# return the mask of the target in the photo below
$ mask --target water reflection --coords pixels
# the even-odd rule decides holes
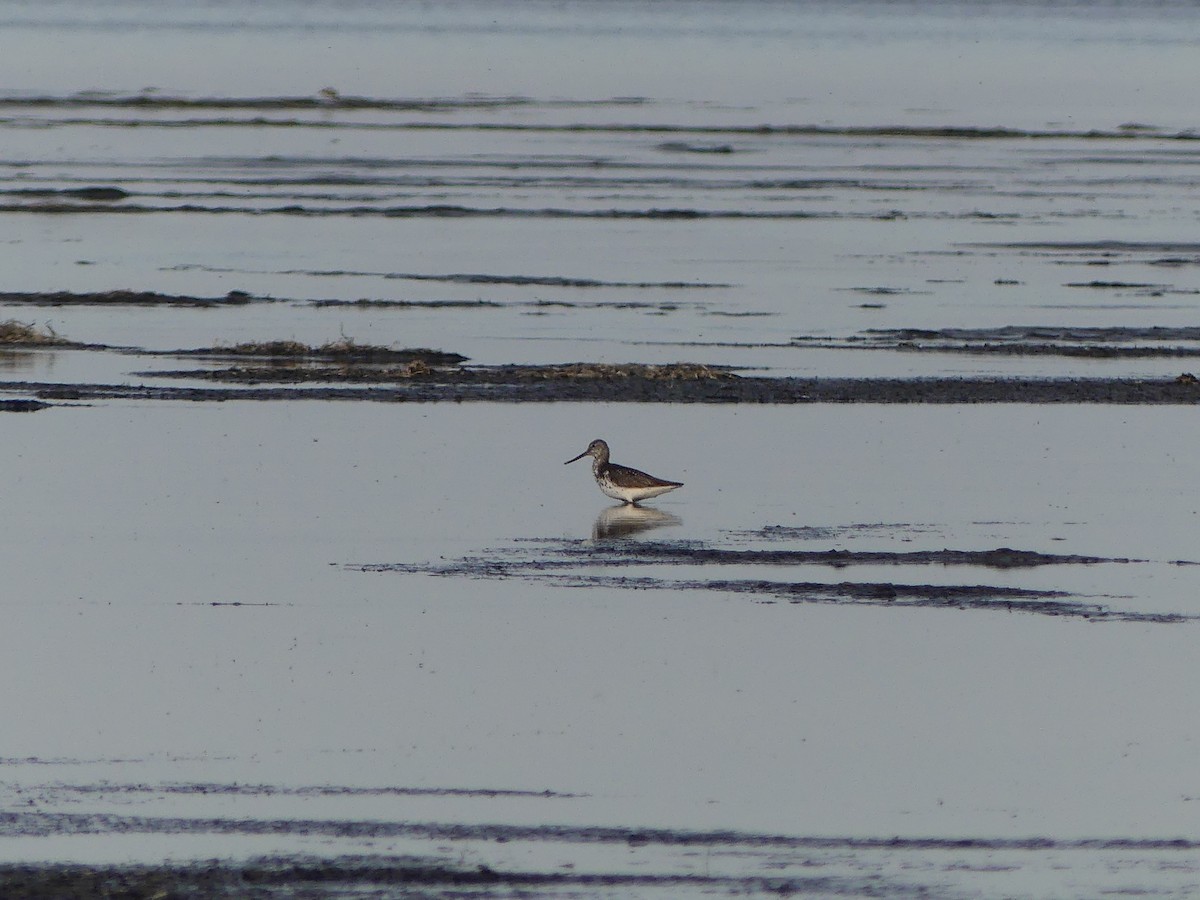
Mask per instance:
[[[52,369],[56,354],[52,352],[21,349],[5,349],[0,351],[0,371],[27,371],[34,368],[38,364],[44,362],[48,371]]]
[[[679,517],[654,508],[637,506],[626,504],[619,504],[602,510],[593,524],[592,535],[593,540],[629,538],[641,532],[660,527],[681,525],[682,521]]]

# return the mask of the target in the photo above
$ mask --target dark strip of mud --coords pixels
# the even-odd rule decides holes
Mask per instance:
[[[947,585],[843,582],[838,584],[757,580],[665,581],[602,576],[581,576],[571,580],[581,586],[676,590],[699,590],[752,595],[758,598],[776,598],[792,604],[816,604],[899,607],[1035,614],[1053,617],[1081,618],[1090,621],[1130,622],[1152,624],[1175,624],[1194,620],[1198,617],[1172,613],[1148,613],[1114,609],[1098,604],[1065,599],[1069,594],[1061,591],[1035,590],[988,585]]]
[[[425,567],[406,564],[382,564],[358,566],[362,572],[400,571],[447,576],[462,575],[489,578],[519,577],[526,580],[546,582],[565,587],[640,590],[700,591],[751,595],[758,603],[786,602],[795,605],[825,605],[936,609],[985,612],[1024,613],[1053,617],[1076,618],[1094,622],[1117,622],[1151,624],[1179,624],[1200,619],[1183,613],[1154,613],[1115,609],[1096,603],[1067,599],[1073,595],[1065,591],[1029,589],[980,584],[942,585],[887,582],[793,582],[750,579],[678,580],[543,572],[535,565],[522,569],[499,562],[481,566],[469,561],[459,572],[450,567]]]
[[[366,366],[400,364],[406,367],[398,373],[408,372],[412,375],[430,372],[433,367],[452,367],[468,360],[461,354],[425,348],[395,349],[380,345],[359,344],[349,338],[316,346],[308,345],[295,341],[278,341],[252,342],[226,346],[167,351],[157,355],[197,357],[208,359],[270,359],[269,371],[279,372],[282,381],[294,380],[283,373],[294,373],[292,366],[299,363],[332,361],[344,364],[351,363]]]
[[[1086,282],[1068,282],[1063,286],[1073,288],[1083,288],[1101,290],[1132,290],[1140,292],[1150,292],[1157,294],[1168,292],[1180,293],[1170,285],[1161,283],[1110,281],[1093,280]],[[1194,291],[1188,291],[1185,293],[1197,293]]]
[[[0,864],[0,883],[7,895],[38,900],[95,897],[149,898],[270,897],[365,897],[380,898],[519,897],[608,896],[628,891],[683,892],[688,895],[761,896],[815,895],[862,896],[865,889],[879,887],[879,877],[719,875],[714,874],[545,872],[495,869],[487,865],[449,865],[436,858],[375,856],[326,858],[261,857],[245,862],[210,861],[166,866],[132,865],[87,866],[76,864]],[[913,886],[896,886],[906,894],[916,890]]]
[[[966,329],[962,328],[930,329],[903,328],[897,329],[869,329],[841,340],[811,336],[799,336],[792,339],[793,345],[808,348],[875,350],[982,355],[1078,357],[1087,358],[1190,358],[1200,356],[1200,327],[1131,327],[1006,326],[997,328]],[[1172,341],[1195,342],[1197,347],[1165,343]]]
[[[458,367],[454,364],[465,359],[459,355],[428,350],[392,351],[397,354],[414,354],[421,366],[406,365],[399,368],[380,368],[376,366],[320,367],[241,366],[223,369],[141,374],[159,377],[197,378],[246,384],[335,382],[381,384],[410,381],[447,384],[510,385],[558,381],[581,382],[622,382],[635,379],[651,382],[718,382],[736,377],[727,367],[688,363],[662,364],[595,364],[583,363],[549,366]],[[217,351],[201,350],[197,351],[175,351],[182,354],[193,352],[206,356],[216,356]],[[414,360],[397,358],[401,363]]]
[[[1070,598],[1069,592],[977,584],[943,585],[885,582],[798,582],[751,579],[675,580],[587,574],[560,574],[561,565],[536,561],[513,563],[468,559],[440,567],[405,563],[350,566],[364,572],[398,572],[428,574],[438,576],[504,579],[515,578],[573,588],[595,588],[633,590],[699,591],[750,595],[759,603],[785,602],[796,605],[826,605],[937,609],[986,612],[1023,613],[1053,617],[1076,618],[1094,622],[1119,622],[1151,624],[1179,624],[1200,618],[1179,613],[1153,613],[1118,609]]]
[[[1171,379],[935,378],[891,379],[853,378],[814,379],[745,377],[726,372],[708,376],[664,378],[637,372],[576,378],[566,367],[503,366],[443,369],[431,372],[397,369],[368,371],[351,367],[298,370],[263,367],[135,373],[144,378],[232,382],[246,387],[182,387],[147,385],[60,384],[18,381],[0,382],[0,391],[30,393],[46,399],[77,399],[264,400],[303,399],[390,402],[580,402],[809,404],[813,403],[942,404],[1012,403],[1037,404],[1195,405],[1200,402],[1200,381],[1186,374]],[[321,387],[294,387],[306,382],[325,382]]]
[[[81,188],[61,189],[39,188],[30,188],[7,190],[0,191],[0,195],[7,196],[32,197],[64,197],[75,198],[97,202],[111,202],[127,199],[132,195],[123,189],[110,186],[91,186]]]
[[[4,124],[37,126],[76,125],[123,127],[304,127],[328,129],[453,130],[552,133],[618,133],[660,135],[780,136],[973,140],[1168,140],[1189,142],[1200,140],[1200,133],[1194,130],[1168,131],[1145,125],[1122,126],[1115,129],[1030,129],[990,126],[913,126],[895,125],[827,126],[811,124],[768,124],[692,125],[671,123],[608,123],[580,122],[560,124],[519,121],[454,122],[444,119],[408,121],[349,121],[318,117],[304,119],[268,117],[263,112],[355,110],[389,113],[438,113],[479,109],[580,107],[584,109],[647,104],[650,100],[639,97],[592,100],[544,100],[525,97],[480,97],[393,99],[344,96],[334,91],[308,97],[194,98],[148,94],[124,95],[80,95],[0,98],[0,107],[43,109],[92,107],[140,113],[167,109],[256,113],[249,117],[225,116],[179,119],[133,115],[128,118],[70,117],[25,119],[3,118]]]
[[[256,300],[266,300],[241,291],[232,291],[221,297],[200,297],[164,294],[150,291],[115,290],[102,292],[0,292],[0,304],[52,307],[83,305],[116,306],[148,306],[211,307],[244,306]]]
[[[1037,345],[991,344],[947,344],[925,345],[913,343],[904,343],[890,346],[882,344],[860,349],[891,349],[906,352],[949,353],[973,355],[1022,356],[1048,356],[1068,358],[1103,359],[1163,359],[1176,358],[1183,359],[1200,357],[1200,348],[1186,347],[1135,347],[1089,346],[1047,344]]]
[[[623,310],[640,310],[660,314],[678,311],[681,307],[679,303],[669,302],[618,301],[583,303],[559,300],[538,300],[503,302],[487,300],[396,300],[363,298],[355,300],[331,299],[308,301],[312,306],[320,308],[339,307],[381,309],[504,309],[526,308],[540,313],[551,309],[596,310],[614,309]],[[754,317],[776,315],[772,313],[709,311],[705,310],[704,315],[736,317]],[[680,285],[658,285],[675,288]]]
[[[268,271],[208,266],[196,264],[182,264],[170,267],[171,271],[195,270],[219,273],[270,275],[299,275],[315,277],[381,277],[385,279],[460,284],[485,285],[540,286],[570,288],[632,288],[643,289],[730,288],[731,284],[712,282],[649,281],[627,281],[555,276],[483,273],[424,273],[342,270],[310,270],[296,269]]]
[[[1051,252],[1080,253],[1111,252],[1116,253],[1189,253],[1200,254],[1200,242],[1172,242],[1152,241],[1142,242],[1107,240],[1101,241],[1058,242],[1049,241],[1039,242],[972,243],[961,246],[997,249],[1047,251]]]
[[[987,838],[803,835],[739,831],[576,825],[531,825],[377,820],[181,818],[27,811],[0,813],[0,837],[115,835],[294,837],[327,845],[328,856],[283,854],[246,859],[189,861],[164,864],[7,863],[0,865],[0,883],[6,896],[42,899],[70,897],[470,897],[731,896],[940,896],[946,892],[939,873],[965,864],[973,872],[980,858],[1006,853],[1003,872],[1021,868],[1033,856],[1109,853],[1119,855],[1122,865],[1188,866],[1200,843],[1187,839],[1113,837],[1063,841],[1046,837]],[[339,853],[334,841],[358,841],[368,848],[386,840],[420,841],[438,854]],[[502,849],[513,844],[553,851],[556,864],[542,868],[515,868],[511,861],[524,855]],[[596,855],[584,850],[576,863],[573,847],[615,848],[626,862],[607,862],[596,872]],[[901,875],[881,874],[880,855],[892,859],[898,854],[911,854],[913,866],[900,865]],[[696,862],[701,851],[706,855],[703,870]]]
[[[1020,342],[1038,342],[1043,341],[1085,343],[1132,341],[1200,341],[1200,326],[1153,326],[1149,327],[1129,326],[1096,327],[1076,326],[1015,326],[970,329],[962,328],[926,329],[866,329],[862,334],[872,337],[880,337],[898,340],[947,340],[970,341],[1002,340]]]
[[[715,566],[826,566],[841,568],[857,565],[919,565],[966,566],[1010,570],[1050,566],[1146,563],[1146,560],[1016,550],[1006,547],[985,551],[938,550],[901,552],[832,550],[825,552],[782,550],[734,550],[698,542],[662,542],[595,538],[591,541],[527,541],[510,548],[492,548],[479,555],[434,563],[382,563],[347,566],[363,572],[392,572],[481,579],[519,579],[576,588],[611,588],[632,590],[710,591],[751,595],[760,602],[855,605],[1017,612],[1100,621],[1174,623],[1196,620],[1199,616],[1114,609],[1092,602],[1086,602],[1065,591],[980,584],[927,584],[923,583],[782,581],[763,579],[700,579],[678,580],[593,573],[595,569],[624,570],[633,565]],[[644,509],[643,530],[667,515]],[[1179,560],[1176,565],[1195,565]]]
[[[1102,557],[1073,554],[1054,554],[1007,548],[979,551],[953,550],[949,549],[905,552],[832,550],[824,551],[777,550],[736,550],[682,542],[660,542],[639,541],[608,544],[564,544],[552,549],[572,565],[584,560],[592,564],[713,565],[818,565],[840,568],[859,565],[921,565],[972,566],[1000,569],[1018,569],[1057,565],[1092,565],[1105,563],[1124,564],[1147,562],[1139,559]]]
[[[642,106],[650,101],[645,97],[619,97],[600,99],[539,99],[521,95],[503,96],[470,95],[462,97],[406,98],[377,98],[342,94],[334,89],[325,89],[310,96],[246,97],[189,97],[156,93],[125,94],[102,92],[86,92],[68,95],[0,96],[0,106],[24,108],[78,108],[83,107],[148,109],[255,110],[299,109],[304,110],[369,110],[409,112],[520,108],[589,108],[613,106]]]
[[[362,298],[355,300],[327,299],[311,301],[311,305],[318,308],[337,307],[347,307],[381,309],[496,309],[505,308],[506,304],[499,302],[479,299],[473,300],[395,300]]]
[[[403,206],[308,206],[298,203],[276,206],[243,206],[209,205],[196,203],[153,205],[128,203],[108,205],[57,201],[35,203],[0,203],[0,214],[66,215],[102,214],[107,215],[195,214],[216,215],[281,216],[316,218],[348,217],[353,218],[374,217],[411,219],[430,218],[654,220],[671,221],[706,220],[840,220],[891,221],[899,219],[972,220],[1023,219],[1024,213],[1000,214],[979,211],[954,212],[890,210],[879,212],[825,211],[790,209],[721,209],[682,207],[617,208],[519,207],[479,207],[451,204],[427,204]]]
[[[1192,872],[1195,841],[1114,839],[1071,841],[1037,838],[1007,840],[802,838],[751,845],[712,840],[697,845],[706,852],[702,869],[690,844],[648,844],[640,839],[640,832],[629,831],[624,842],[630,859],[617,870],[588,871],[588,864],[564,863],[551,870],[516,869],[487,855],[488,862],[466,862],[480,857],[479,849],[515,839],[507,837],[464,838],[458,861],[433,856],[382,854],[324,857],[291,855],[261,856],[246,860],[207,860],[154,866],[145,864],[11,863],[0,865],[0,880],[9,895],[36,900],[94,897],[151,898],[348,898],[549,898],[703,896],[726,897],[929,897],[958,896],[945,882],[945,872],[990,873],[1014,871],[1052,853],[1051,867],[1071,885],[1081,882],[1100,895],[1112,884],[1112,874],[1169,869]],[[1068,861],[1082,851],[1087,855],[1078,865],[1108,868],[1108,880],[1087,877]],[[733,858],[743,861],[733,874],[709,870],[709,855],[719,865]],[[1010,857],[1002,862],[980,863],[996,853]],[[1125,892],[1159,893],[1152,884]],[[451,849],[457,838],[439,838]]]
[[[577,288],[612,287],[640,289],[729,288],[731,284],[710,282],[655,281],[621,281],[551,276],[502,275],[474,273],[425,274],[412,273],[385,273],[383,277],[390,279],[442,282],[464,284],[564,287]]]
[[[655,149],[665,152],[673,153],[694,154],[731,154],[735,152],[733,145],[726,143],[713,144],[709,143],[705,144],[685,141],[669,141],[658,144]]]
[[[1065,265],[1105,266],[1129,263],[1167,268],[1178,268],[1200,265],[1200,244],[1189,242],[1085,241],[1081,242],[1028,242],[963,244],[958,246],[979,249],[987,249],[1046,257]]]
[[[33,412],[48,408],[52,405],[40,400],[20,399],[9,399],[5,400],[0,400],[0,412]]]
[[[410,837],[430,840],[514,842],[523,841],[575,844],[613,844],[634,847],[774,847],[788,849],[847,850],[964,850],[1023,851],[1078,850],[1193,851],[1200,849],[1200,840],[1120,837],[1066,840],[1043,837],[1011,838],[867,837],[793,835],[729,830],[700,831],[683,829],[576,825],[533,825],[337,819],[248,819],[123,816],[112,813],[0,812],[0,837],[16,837],[89,834],[177,834],[318,835],[340,838],[375,837]]]
[[[740,565],[849,567],[866,566],[970,566],[1003,570],[1037,568],[1047,566],[1116,564],[1125,565],[1151,562],[1144,559],[1048,553],[1003,547],[994,550],[860,551],[833,549],[825,551],[786,550],[735,550],[686,541],[666,542],[594,539],[590,542],[569,541],[537,543],[537,557],[514,556],[501,550],[490,551],[485,559],[465,558],[449,566],[425,570],[420,567],[408,569],[442,575],[467,575],[518,574],[525,571],[540,572],[581,566],[684,565]],[[1199,565],[1191,561],[1175,560],[1172,565]]]
[[[175,783],[159,784],[123,784],[104,782],[98,784],[84,785],[54,784],[52,791],[76,794],[155,794],[221,796],[299,796],[303,797],[370,796],[460,797],[481,798],[580,799],[591,795],[546,790],[541,791],[483,788],[356,787],[337,785],[301,786],[297,787],[266,784]]]

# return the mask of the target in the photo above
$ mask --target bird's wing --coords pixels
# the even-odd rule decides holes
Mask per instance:
[[[642,488],[670,484],[680,484],[676,482],[672,482],[657,478],[639,470],[611,463],[609,467],[610,476],[625,486]]]

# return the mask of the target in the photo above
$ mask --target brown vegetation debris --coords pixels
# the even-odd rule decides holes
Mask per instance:
[[[395,349],[379,345],[360,344],[347,337],[315,346],[292,340],[279,340],[241,343],[227,347],[218,346],[207,350],[190,351],[194,355],[233,356],[249,356],[291,361],[312,360],[364,363],[402,363],[410,366],[419,363],[429,366],[454,366],[468,359],[460,354],[425,348]]]
[[[39,327],[32,323],[24,323],[14,319],[10,319],[0,323],[0,345],[11,346],[62,346],[70,344],[71,342],[57,334],[50,325]]]

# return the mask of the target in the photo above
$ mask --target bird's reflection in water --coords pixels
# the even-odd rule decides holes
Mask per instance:
[[[2,350],[0,354],[0,370],[9,371],[22,371],[31,369],[40,362],[46,364],[47,369],[52,368],[56,353],[49,351],[42,351],[36,352],[25,350]]]
[[[627,504],[622,504],[602,509],[593,525],[592,536],[593,540],[628,538],[647,530],[667,526],[681,525],[682,521],[679,517],[657,509]]]

